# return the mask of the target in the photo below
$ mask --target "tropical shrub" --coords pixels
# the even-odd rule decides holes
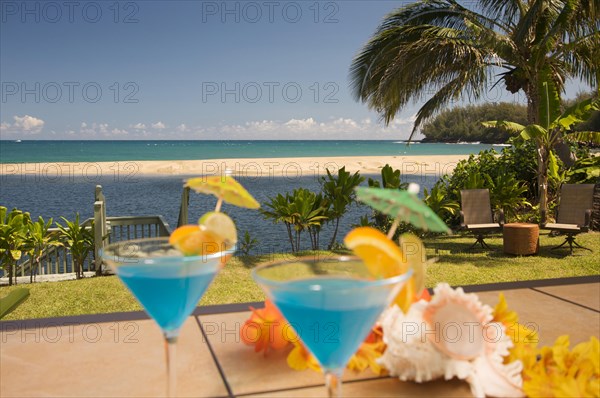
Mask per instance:
[[[567,173],[567,179],[568,183],[581,183],[592,184],[600,183],[600,156],[590,157],[592,156],[586,158],[578,159],[572,168]]]
[[[531,205],[523,195],[527,190],[524,184],[516,179],[511,173],[502,173],[492,180],[487,174],[485,177],[487,181],[487,185],[490,190],[490,199],[492,207],[496,210],[502,210],[507,218],[507,219],[516,217],[518,211],[524,207],[531,207]]]
[[[336,240],[340,220],[347,211],[352,203],[354,203],[356,198],[355,189],[358,186],[364,181],[364,177],[360,176],[359,171],[352,174],[346,171],[344,166],[338,170],[337,176],[331,174],[327,168],[327,176],[321,177],[322,194],[328,203],[327,216],[327,221],[335,224],[333,235],[327,249],[331,250]],[[315,246],[318,248],[318,238]]]
[[[252,250],[258,246],[259,242],[257,238],[251,236],[250,231],[246,230],[241,241],[239,243],[239,249],[243,257],[244,256],[248,256]]]
[[[14,208],[9,214],[6,207],[0,206],[0,264],[8,276],[9,281],[9,285],[13,285],[13,270],[18,260],[20,260],[22,255],[26,250],[27,225],[30,219],[29,213],[25,213]],[[14,280],[16,284],[16,274]]]
[[[430,193],[424,188],[424,202],[443,220],[450,219],[458,214],[460,206],[457,200],[453,199],[448,192],[448,186],[444,180],[440,180],[432,187]]]
[[[311,242],[311,246],[314,250],[318,249],[319,239],[319,233],[323,223],[327,220],[328,203],[324,198],[322,194],[317,194],[305,188],[295,189],[292,193],[278,194],[277,196],[268,198],[268,202],[264,203],[264,207],[260,210],[264,218],[270,220],[274,223],[284,223],[293,252],[298,252],[300,249],[300,241],[302,232],[306,230],[309,234]]]
[[[407,189],[409,184],[401,181],[401,171],[398,169],[393,169],[388,163],[381,169],[381,181],[370,178],[368,180],[368,186],[370,187],[390,189]],[[372,222],[369,224],[385,233],[387,233],[390,229],[394,220],[381,212],[374,210],[371,215]],[[403,233],[412,231],[413,229],[410,224],[402,222],[398,225],[394,237],[398,237]],[[367,220],[361,219],[361,223],[366,223]]]
[[[56,224],[60,231],[62,244],[69,249],[72,257],[75,275],[77,279],[83,278],[83,265],[89,254],[93,251],[94,247],[93,222],[89,229],[79,223],[79,213],[76,213],[75,220],[71,222],[65,218],[61,217],[65,223],[65,227],[56,221]]]
[[[40,215],[37,222],[29,222],[27,225],[27,234],[25,240],[25,247],[30,259],[30,282],[33,282],[34,273],[39,264],[42,253],[48,246],[56,246],[61,244],[57,235],[49,233],[49,229],[53,223],[53,219],[51,217],[46,223]]]

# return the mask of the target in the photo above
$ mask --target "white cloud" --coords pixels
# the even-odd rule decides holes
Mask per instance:
[[[147,128],[145,124],[141,123],[138,122],[138,123],[134,125],[130,125],[130,127],[136,130],[145,130]]]
[[[113,128],[111,131],[111,135],[114,136],[126,136],[130,133],[128,131],[123,129]]]
[[[414,122],[415,116],[394,119],[387,128],[380,122],[370,118],[357,119],[344,117],[332,117],[323,120],[319,120],[313,117],[298,117],[285,120],[272,120],[264,119],[235,124],[222,124],[210,126],[190,126],[184,123],[176,124],[176,127],[169,127],[161,121],[130,124],[126,127],[95,122],[82,122],[79,129],[66,129],[49,137],[58,139],[62,137],[69,138],[92,139],[240,139],[329,139],[333,140],[340,139],[362,139],[373,140],[384,139],[391,140],[408,138]],[[0,124],[0,131],[5,135],[10,134],[12,138],[22,138],[17,136],[17,129],[22,137],[25,131],[32,133],[41,131],[44,125],[42,120],[27,115],[22,117],[16,116],[14,124],[4,122]]]
[[[224,139],[403,139],[408,138],[415,117],[395,120],[387,127],[380,123],[375,123],[369,117],[358,121],[351,118],[333,118],[323,121],[319,121],[311,117],[306,118],[293,118],[286,121],[266,120],[245,122],[244,124],[222,125],[210,130],[219,132],[219,138]]]
[[[43,120],[27,115],[20,117],[15,115],[13,118],[15,121],[12,128],[20,130],[24,132],[39,133],[43,128],[45,123]]]
[[[14,115],[13,117],[14,123],[4,122],[0,123],[0,131],[4,133],[9,133],[15,136],[20,135],[27,135],[36,134],[40,133],[43,129],[45,122],[41,119],[28,115],[20,116]]]

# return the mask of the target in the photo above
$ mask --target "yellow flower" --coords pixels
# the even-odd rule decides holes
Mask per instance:
[[[376,360],[381,357],[386,348],[386,346],[383,340],[383,331],[381,326],[375,326],[356,352],[349,361],[347,368],[357,372],[361,372],[369,368],[376,374],[379,375],[386,373],[386,369],[379,365]]]
[[[593,337],[587,342],[579,344],[569,351],[569,336],[560,336],[552,347],[543,347],[540,351],[540,359],[532,365],[524,368],[524,380],[523,389],[528,397],[600,397],[600,345],[598,339]]]
[[[287,362],[290,367],[295,370],[303,370],[310,369],[315,371],[319,371],[321,370],[317,360],[304,346],[299,339],[292,340],[294,347],[288,355]]]
[[[535,364],[538,353],[537,345],[539,338],[535,331],[523,325],[518,323],[518,316],[516,312],[509,310],[503,293],[499,294],[499,301],[493,311],[493,322],[501,322],[505,327],[506,333],[511,339],[514,345],[509,351],[509,355],[505,357],[504,361],[505,365],[516,360],[522,360],[524,368],[528,368]]]
[[[371,343],[363,342],[356,353],[352,356],[347,365],[348,369],[358,372],[362,372],[369,368],[376,374],[381,376],[386,370],[380,365],[376,361],[382,354],[385,349],[385,344],[382,342]]]

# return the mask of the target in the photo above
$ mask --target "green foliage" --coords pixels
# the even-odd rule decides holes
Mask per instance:
[[[456,107],[443,111],[429,122],[423,125],[421,132],[425,137],[424,141],[447,142],[457,142],[461,141],[491,143],[505,143],[511,135],[502,128],[484,125],[480,122],[487,120],[511,120],[523,124],[527,124],[527,108],[523,105],[511,103],[487,103],[479,105],[471,105],[464,107]]]
[[[360,176],[359,172],[356,172],[352,175],[346,171],[344,166],[338,170],[337,176],[332,175],[327,168],[327,177],[321,177],[322,193],[329,205],[327,209],[327,216],[329,222],[335,223],[334,232],[328,247],[330,251],[336,241],[340,218],[348,211],[351,204],[354,203],[356,198],[355,189],[358,186],[364,181],[364,177]],[[318,249],[318,241],[316,245],[312,245],[314,250]]]
[[[72,222],[61,216],[66,225],[64,226],[57,222],[56,224],[60,231],[62,244],[70,250],[73,261],[76,278],[79,279],[83,277],[83,265],[90,252],[93,251],[94,247],[93,222],[89,229],[80,224],[79,217],[79,213],[76,213],[75,220]]]
[[[368,179],[368,186],[370,187],[392,189],[406,189],[409,183],[402,183],[400,177],[402,172],[398,169],[393,169],[388,163],[381,169],[381,183],[378,181],[371,178]]]
[[[381,169],[381,181],[375,180],[371,178],[368,179],[368,186],[370,187],[390,189],[400,189],[404,190],[408,188],[408,183],[403,183],[401,180],[401,171],[398,169],[393,169],[388,163]],[[371,217],[373,222],[366,224],[378,229],[385,233],[389,232],[394,220],[381,212],[373,210]],[[401,222],[398,227],[394,235],[395,238],[406,232],[412,232],[413,230],[410,224]],[[367,220],[361,220],[361,223],[367,223]]]
[[[369,215],[364,215],[359,218],[359,222],[355,224],[352,224],[352,228],[363,227],[373,227],[373,223],[369,220]]]
[[[25,213],[14,208],[9,214],[6,207],[0,206],[0,263],[5,272],[8,276],[10,286],[13,282],[13,269],[17,261],[21,259],[22,254],[27,250],[26,242],[27,234],[27,226],[30,221],[29,213]]]
[[[582,133],[578,132],[574,134],[572,129],[586,120],[596,111],[600,110],[600,98],[590,98],[572,105],[560,114],[560,97],[558,92],[559,88],[552,82],[543,82],[544,89],[540,93],[542,100],[539,105],[539,119],[543,125],[533,123],[526,126],[519,132],[519,136],[526,141],[533,141],[536,145],[538,197],[541,213],[547,213],[549,196],[548,192],[549,178],[556,189],[566,177],[559,173],[556,159],[552,150],[563,141],[563,137],[569,137],[570,133],[574,138],[581,137]],[[501,128],[507,124],[501,121],[486,122],[487,125],[495,125]],[[586,132],[585,136],[596,137],[600,143],[600,132]],[[548,71],[543,70],[542,77]]]
[[[6,297],[0,298],[0,320],[7,315],[15,309],[28,298],[30,294],[29,289],[25,288],[17,288],[9,293]]]
[[[424,201],[442,220],[456,216],[460,208],[459,202],[451,197],[448,192],[448,185],[443,180],[439,180],[432,188],[430,193],[425,188],[424,192]]]
[[[53,219],[51,217],[46,223],[40,215],[37,221],[28,223],[27,228],[28,229],[25,243],[27,252],[31,261],[30,266],[30,282],[33,282],[34,271],[37,269],[37,265],[39,264],[42,253],[48,246],[57,246],[61,244],[57,235],[48,233],[49,229],[53,223]]]
[[[567,173],[567,179],[568,183],[582,183],[587,184],[596,183],[600,183],[600,156],[593,156],[595,157],[590,157],[579,159],[571,169]]]
[[[597,22],[600,18],[597,2],[578,0],[534,1],[514,1],[486,0],[468,8],[454,0],[421,0],[406,4],[386,15],[374,34],[354,59],[350,68],[350,77],[354,96],[379,114],[387,125],[407,104],[419,102],[423,104],[417,113],[412,133],[458,98],[480,98],[489,92],[489,76],[495,76],[494,88],[504,88],[512,93],[523,92],[528,101],[528,124],[536,123],[545,126],[544,119],[552,119],[553,113],[548,109],[558,102],[565,83],[569,78],[582,79],[590,86],[596,86],[600,64]],[[548,89],[545,95],[543,83]]]
[[[248,230],[246,230],[243,236],[243,239],[238,243],[240,244],[239,249],[243,257],[244,256],[249,256],[251,251],[259,245],[259,242],[257,238],[252,237]]]
[[[497,210],[503,210],[508,219],[510,217],[516,218],[517,211],[526,206],[530,207],[531,205],[522,194],[527,191],[527,187],[522,182],[517,180],[514,175],[507,173],[500,173],[494,180],[488,175],[485,176],[490,190],[490,199],[492,207]]]
[[[322,225],[327,219],[327,214],[328,204],[322,194],[317,194],[306,189],[300,188],[284,195],[280,194],[274,197],[269,197],[268,200],[260,210],[264,218],[270,220],[274,223],[283,223],[286,227],[292,251],[297,253],[300,249],[300,239],[303,231],[308,231],[313,249],[318,247],[319,239],[319,232]]]

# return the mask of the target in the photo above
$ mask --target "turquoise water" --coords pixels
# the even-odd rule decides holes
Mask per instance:
[[[178,265],[172,264],[160,265],[128,266],[124,265],[117,268],[117,274],[134,295],[150,316],[156,321],[163,331],[169,331],[176,332],[195,308],[198,302],[216,274],[218,269],[218,264],[204,263],[200,264],[184,264]]]
[[[474,153],[494,147],[487,144],[455,144],[433,143],[415,143],[408,146],[402,141],[232,141],[26,141],[18,142],[5,140],[0,142],[0,163],[67,162],[86,162],[140,160],[184,160],[207,159],[243,158],[296,157],[372,156],[419,155],[462,155]],[[496,150],[502,148],[495,145]]]
[[[347,362],[367,336],[387,303],[389,292],[387,288],[371,289],[364,289],[365,282],[343,278],[313,278],[287,283],[289,289],[272,291],[274,302],[301,338],[303,342],[325,368],[332,369],[344,368]]]

